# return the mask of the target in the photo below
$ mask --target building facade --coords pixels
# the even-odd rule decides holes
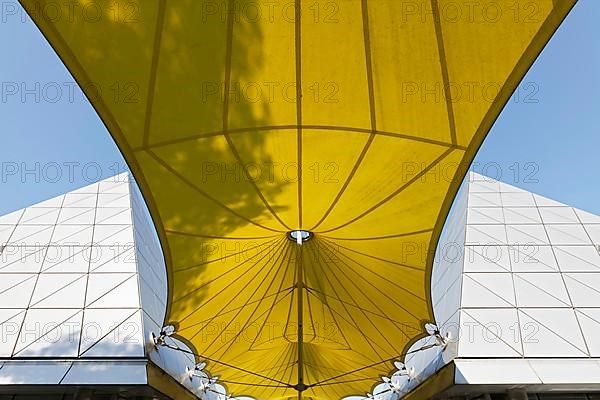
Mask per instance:
[[[404,361],[411,377],[400,371],[395,374],[396,390],[391,392],[389,385],[381,384],[373,393],[382,392],[381,398],[394,398],[527,399],[599,399],[600,391],[600,217],[472,172],[462,186],[437,248],[431,283],[434,315],[441,336],[447,339],[447,344],[408,355]],[[429,337],[416,342],[410,350],[415,350],[432,343],[435,338]]]
[[[410,399],[558,399],[583,400],[600,399],[600,367],[600,217],[471,172],[460,191],[439,242],[432,273],[431,288],[434,316],[439,333],[416,341],[402,361],[405,366],[375,388],[371,396],[381,400]],[[166,336],[167,346],[154,346],[164,324],[168,287],[163,254],[139,192],[126,173],[0,217],[0,399],[46,398],[51,399],[226,399],[224,386],[192,373],[197,361],[184,343]]]
[[[136,186],[125,173],[0,217],[0,335],[0,398],[15,399],[25,398],[130,399],[192,399],[201,394],[206,398],[216,399],[222,387],[213,384],[209,393],[199,393],[197,377],[191,377],[186,368],[193,369],[196,362],[193,355],[165,347],[156,348],[151,337],[159,335],[164,323],[167,297],[167,279],[163,255],[152,224]],[[189,350],[183,343],[167,337],[173,347]]]

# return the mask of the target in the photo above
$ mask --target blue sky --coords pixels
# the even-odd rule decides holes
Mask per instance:
[[[581,0],[528,73],[517,92],[521,96],[512,98],[491,131],[476,158],[473,170],[574,206],[600,214],[600,135],[598,131],[600,124],[600,45],[600,26],[596,23],[600,13],[600,0]],[[0,118],[1,124],[0,167],[0,215],[15,210],[112,175],[125,168],[125,163],[103,125],[80,91],[73,84],[73,80],[29,18],[7,13],[3,7],[0,22],[0,74],[2,85],[0,96]],[[21,93],[24,86],[42,95],[38,101],[34,94],[28,94],[23,102],[19,96],[7,96],[16,83]]]

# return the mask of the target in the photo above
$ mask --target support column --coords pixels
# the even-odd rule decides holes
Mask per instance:
[[[298,382],[295,389],[298,391],[298,400],[302,400],[302,393],[306,388],[304,381],[304,374],[303,367],[304,363],[303,352],[303,295],[304,287],[303,272],[301,252],[303,247],[300,244],[297,248],[297,260],[298,270],[296,286],[298,297],[297,295],[298,321],[298,333],[297,331],[298,339]]]

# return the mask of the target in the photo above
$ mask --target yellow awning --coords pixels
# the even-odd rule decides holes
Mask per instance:
[[[168,320],[199,354],[212,360],[208,368],[235,394],[264,399],[297,398],[297,389],[304,389],[304,398],[335,399],[368,391],[380,376],[392,370],[390,361],[423,333],[423,322],[433,321],[429,283],[433,253],[444,219],[468,166],[485,135],[531,64],[574,4],[575,0],[482,1],[458,0],[122,0],[62,2],[35,0],[20,0],[88,96],[128,162],[150,208],[165,252],[169,281]],[[300,247],[288,233],[299,229],[311,232],[311,238]]]

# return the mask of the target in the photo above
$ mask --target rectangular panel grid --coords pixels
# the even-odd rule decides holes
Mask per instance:
[[[43,202],[0,218],[0,328],[5,332],[0,349],[1,357],[123,357],[144,355],[143,344],[147,336],[143,328],[142,315],[151,315],[157,325],[162,324],[166,307],[166,277],[161,280],[158,276],[166,274],[158,242],[144,238],[156,236],[146,221],[135,227],[132,206],[142,207],[140,199],[132,203],[130,182],[126,175],[120,175]],[[146,304],[140,298],[140,285],[154,297],[145,296]],[[150,260],[142,267],[138,260],[142,255]],[[145,278],[150,284],[141,284]],[[133,232],[144,231],[141,235]]]
[[[585,357],[598,355],[590,348],[598,341],[591,337],[600,333],[600,320],[590,316],[590,307],[600,308],[600,256],[598,244],[593,237],[596,232],[600,232],[600,218],[512,186],[490,180],[483,181],[475,179],[469,190],[467,213],[467,243],[463,277],[461,309],[468,310],[511,309],[518,311],[515,327],[519,329],[522,338],[523,356],[548,357],[558,356]],[[498,351],[498,346],[480,338],[459,346],[459,355],[466,356]],[[513,357],[507,349],[504,356]],[[585,218],[586,224],[582,222],[581,217]]]

